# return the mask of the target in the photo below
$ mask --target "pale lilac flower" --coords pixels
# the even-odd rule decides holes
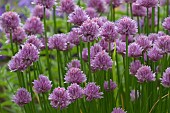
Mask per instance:
[[[152,46],[152,42],[149,40],[147,36],[143,35],[140,35],[135,37],[135,42],[142,47],[143,50],[145,51],[151,47]]]
[[[39,54],[38,50],[34,45],[30,43],[26,43],[18,53],[13,57],[12,58],[8,65],[8,66],[11,71],[15,71],[20,70],[18,71],[23,71],[32,64],[32,63],[37,61],[39,57],[38,53]]]
[[[60,0],[60,8],[61,12],[68,14],[72,13],[74,11],[75,7],[75,5],[74,0]]]
[[[52,49],[63,50],[61,51],[66,50],[67,46],[67,35],[65,34],[57,34],[53,35],[53,36],[49,38],[48,43],[49,48]]]
[[[3,13],[0,17],[0,29],[1,27],[3,31],[7,33],[8,31],[9,33],[11,29],[12,31],[18,27],[20,23],[20,19],[18,14],[15,12],[10,11],[8,12]]]
[[[118,53],[124,56],[126,53],[126,43],[119,40],[116,40],[116,49],[117,53]]]
[[[139,91],[138,90],[134,91],[136,90],[131,90],[130,95],[131,101],[134,101],[138,99],[139,97]]]
[[[136,33],[138,29],[136,21],[131,19],[130,17],[125,17],[121,18],[120,20],[118,20],[116,24],[118,29],[117,28],[118,33],[120,33],[122,35],[132,35],[136,34]]]
[[[137,71],[142,65],[140,61],[138,60],[134,60],[136,61],[131,62],[130,67],[130,72],[132,75],[136,75]]]
[[[25,32],[29,35],[42,34],[44,29],[43,23],[41,22],[40,18],[34,16],[29,18],[26,20],[26,22],[24,26]]]
[[[70,101],[73,102],[78,99],[83,97],[84,91],[78,84],[74,83],[70,85],[67,89],[68,92],[70,97]]]
[[[68,38],[67,38],[69,42],[75,44],[75,45],[79,45],[80,41],[80,35],[79,30],[81,29],[77,28],[73,28],[71,32],[68,33]]]
[[[38,37],[34,35],[30,35],[29,37],[28,35],[28,38],[26,42],[26,43],[30,43],[37,47],[38,51],[39,50],[44,46],[42,42],[41,43],[40,39],[36,38]]]
[[[64,89],[66,88],[62,88],[58,87],[59,88],[55,88],[51,94],[50,94],[48,99],[52,102],[49,104],[53,105],[51,106],[57,109],[59,108],[60,109],[66,108],[71,102],[70,103],[70,98],[69,94],[67,90]]]
[[[100,90],[100,87],[98,86],[93,82],[90,83],[88,83],[85,88],[84,91],[85,97],[86,95],[86,100],[88,101],[92,101],[94,99],[98,99],[102,98],[103,92],[98,91]]]
[[[133,35],[125,36],[127,35],[120,35],[120,39],[122,42],[126,42],[126,38],[128,38],[128,43],[130,43],[134,42],[134,38]]]
[[[106,12],[107,9],[105,8],[107,8],[104,0],[96,0],[98,1],[94,0],[88,0],[87,3],[87,7],[91,7],[96,9],[97,11],[101,13]]]
[[[91,66],[93,70],[107,70],[112,68],[113,62],[111,58],[108,54],[107,52],[103,51],[99,52],[98,52],[95,57],[91,62]]]
[[[163,57],[161,49],[160,49],[156,46],[155,46],[148,51],[148,55],[149,59],[155,62],[159,60]]]
[[[87,80],[86,76],[83,72],[83,70],[82,72],[79,68],[75,68],[73,67],[69,69],[66,74],[64,79],[66,83],[75,83],[79,84],[85,82]]]
[[[108,81],[106,81],[104,83],[104,89],[107,91],[113,91],[117,86],[117,84],[110,79],[110,84],[110,86]]]
[[[42,20],[44,17],[44,7],[40,5],[36,5],[33,10],[32,12],[32,16],[34,16],[38,17]],[[50,17],[50,10],[48,9],[46,9],[46,19],[49,19]]]
[[[25,88],[22,88],[18,89],[18,90],[15,95],[13,95],[12,101],[16,103],[17,104],[22,107],[23,106],[26,104],[27,104],[32,101],[31,95]]]
[[[91,7],[88,7],[88,9],[87,7],[85,11],[86,13],[91,19],[99,16],[99,15],[95,9]]]
[[[166,17],[168,18],[165,18],[162,24],[163,28],[169,31],[170,31],[170,17]]]
[[[93,45],[95,46],[91,46],[90,51],[90,58],[93,59],[96,55],[97,53],[102,51],[102,47],[98,44]]]
[[[34,1],[38,6],[38,4],[50,9],[51,8],[52,8],[55,3],[55,0],[34,0]]]
[[[142,17],[147,15],[147,12],[146,7],[144,7],[136,3],[133,3],[132,6],[132,11],[134,16],[142,16]]]
[[[155,73],[152,72],[150,66],[143,66],[139,68],[135,76],[136,76],[139,82],[142,83],[146,81],[147,82],[151,81],[155,81],[156,80],[155,77]]]
[[[146,7],[146,8],[155,7],[158,5],[158,0],[137,0],[136,2],[140,5]]]
[[[127,113],[121,108],[114,108],[112,112],[110,113]]]
[[[163,74],[163,77],[161,79],[161,83],[164,87],[169,88],[170,86],[170,67],[168,68],[167,68]]]
[[[118,35],[115,24],[112,22],[109,21],[105,23],[101,28],[100,36],[103,36],[106,41],[110,42],[114,42]]]
[[[155,33],[151,33],[150,35],[149,33],[148,40],[150,40],[152,43],[153,45],[158,39],[159,35]]]
[[[134,42],[135,43],[131,43],[128,47],[128,56],[131,57],[137,58],[141,56],[142,56],[142,51],[143,51],[142,47],[138,44]]]
[[[91,42],[98,38],[99,34],[99,27],[96,23],[91,20],[86,20],[82,25],[81,27],[80,25],[80,31],[82,34],[82,40],[85,42]]]
[[[88,49],[86,48],[84,48],[82,52],[82,58],[86,63],[88,60]]]
[[[51,82],[48,77],[43,75],[39,75],[39,80],[34,80],[33,84],[35,85],[33,87],[37,94],[38,93],[44,93],[50,90],[51,90],[52,86]]]
[[[96,18],[92,18],[91,21],[97,24],[99,27],[100,28],[108,21],[106,17],[94,17]]]
[[[158,39],[155,43],[155,44],[158,48],[162,50],[163,53],[170,53],[170,36],[166,35],[167,36],[162,36],[158,38]]]
[[[110,51],[109,48],[109,43],[108,41],[107,43],[103,37],[98,43],[102,48],[103,50]],[[112,47],[110,47],[111,51],[114,50],[114,42],[110,42],[110,46]]]
[[[88,15],[86,13],[82,8],[78,7],[76,7],[74,11],[75,12],[70,13],[68,17],[68,22],[72,23],[79,26],[83,24],[82,23],[88,19],[89,19]]]
[[[68,69],[73,68],[71,67],[78,68],[80,69],[81,65],[79,60],[73,59],[75,60],[73,60],[69,63],[67,65]]]
[[[123,0],[127,3],[132,3],[136,2],[136,0]]]
[[[159,31],[158,34],[158,36],[165,36],[167,34],[162,31]]]
[[[19,44],[23,42],[26,37],[26,35],[25,31],[22,27],[18,27],[12,31],[12,42],[14,43],[18,43]],[[8,43],[10,43],[10,33],[8,33],[6,34],[8,39],[7,42]]]

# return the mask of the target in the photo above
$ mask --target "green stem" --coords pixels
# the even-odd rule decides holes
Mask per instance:
[[[130,3],[130,5],[131,17],[133,20],[133,14],[132,7],[132,3]]]
[[[12,37],[12,30],[10,30],[10,41],[12,53],[12,55],[16,54],[14,52],[13,42]]]
[[[91,79],[91,68],[90,64],[91,66],[90,57],[90,42],[88,42],[88,58],[89,68],[89,72],[88,76],[89,74],[88,79],[91,80],[90,77]]]
[[[158,11],[157,14],[158,12],[157,17],[158,15],[157,20],[158,18],[157,23],[158,23],[157,28],[157,32],[159,32],[159,27],[160,15],[160,7],[158,7]]]
[[[57,33],[57,29],[56,18],[56,6],[54,4],[53,9],[53,17],[54,29],[54,34]]]
[[[149,16],[148,12],[149,14],[149,9],[147,7],[147,16],[146,27],[146,31],[148,37],[149,31]]]
[[[138,33],[140,34],[140,23],[139,16],[137,16],[138,29]]]
[[[170,16],[169,15],[169,0],[167,0],[167,13],[166,17]]]
[[[155,7],[153,7],[152,10],[152,33],[154,33],[155,23]]]
[[[51,73],[51,69],[49,56],[48,45],[47,31],[46,20],[46,9],[44,6],[44,31],[45,39],[46,53],[46,57],[47,59],[46,58],[47,62],[48,69],[49,79],[53,81],[53,77],[52,77]],[[53,83],[54,83],[55,82],[53,82]]]
[[[60,68],[61,70],[60,63],[60,52],[61,51],[57,50],[57,59],[58,69],[59,81],[59,85],[61,88],[61,75]]]

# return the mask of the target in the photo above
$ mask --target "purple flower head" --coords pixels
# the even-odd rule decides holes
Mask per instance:
[[[140,61],[138,60],[134,60],[136,61],[131,62],[130,67],[130,72],[132,75],[136,75],[137,71],[141,66],[142,68],[142,65]]]
[[[76,7],[74,11],[75,12],[70,13],[68,17],[68,22],[72,23],[79,26],[83,24],[82,23],[88,19],[89,19],[88,15],[86,13],[82,8],[78,7]]]
[[[117,40],[116,41],[116,49],[117,53],[118,53],[124,56],[126,53],[126,43],[119,40],[119,39]]]
[[[96,18],[92,18],[91,20],[96,23],[99,27],[100,28],[107,22],[108,22],[107,18],[103,17],[94,17]]]
[[[143,51],[142,47],[138,44],[134,42],[135,43],[131,43],[128,47],[128,56],[131,57],[137,58],[141,56],[142,56],[142,51]]]
[[[159,35],[155,33],[151,33],[150,35],[149,33],[148,40],[152,42],[153,45],[156,41],[157,41],[159,36],[157,36]]]
[[[136,2],[140,5],[146,7],[146,8],[155,7],[158,5],[158,0],[137,0]]]
[[[63,50],[61,51],[66,50],[67,46],[67,35],[65,34],[57,34],[53,35],[50,39],[49,37],[48,44],[49,48],[52,49]]]
[[[44,46],[42,42],[41,43],[40,39],[36,38],[38,37],[34,35],[30,35],[29,37],[28,35],[28,38],[26,42],[26,43],[30,43],[37,47],[38,51],[39,50]]]
[[[170,31],[170,17],[166,17],[168,18],[165,18],[162,24],[163,28],[169,31]]]
[[[67,65],[68,69],[75,67],[73,68],[79,68],[80,70],[81,65],[79,60],[73,59],[75,60],[73,60],[69,63]]]
[[[19,44],[23,42],[26,37],[26,34],[23,28],[22,27],[18,27],[12,31],[12,41],[15,43],[19,43]],[[6,34],[8,39],[7,42],[8,43],[10,43],[10,33],[8,33]]]
[[[120,39],[122,42],[126,42],[126,37],[128,37],[128,43],[130,43],[134,42],[134,38],[133,35],[125,36],[127,35],[122,35],[121,34]]]
[[[106,42],[104,38],[102,38],[98,43],[102,48],[104,50],[109,51],[109,42]],[[114,49],[114,42],[111,42],[111,49],[110,47],[111,51]]]
[[[97,53],[102,51],[102,47],[98,44],[93,45],[95,46],[91,46],[90,51],[90,58],[93,59],[94,59],[94,58]]]
[[[167,34],[162,31],[159,31],[158,34],[159,38],[161,36],[165,36]]]
[[[146,8],[147,7],[144,7],[136,3],[133,3],[132,6],[132,11],[134,16],[139,16],[143,17],[146,16],[147,11]]]
[[[22,88],[18,89],[18,90],[15,95],[13,95],[12,101],[19,105],[20,106],[25,106],[23,105],[27,104],[32,101],[31,95],[25,88]]]
[[[93,101],[91,100],[96,99],[100,98],[98,99],[102,98],[103,92],[99,92],[100,88],[99,86],[98,86],[93,82],[89,83],[88,83],[85,88],[84,91],[85,96],[87,97],[86,100],[89,101]]]
[[[74,0],[60,0],[60,8],[61,12],[68,14],[72,13],[74,11],[75,7],[75,5]]]
[[[44,93],[50,90],[52,86],[51,82],[48,78],[48,77],[43,75],[39,75],[39,80],[34,80],[33,84],[35,85],[33,87],[34,89],[37,93]]]
[[[113,91],[117,86],[117,84],[110,79],[110,85],[109,87],[109,82],[107,81],[104,82],[104,89],[107,91]]]
[[[74,83],[72,84],[67,88],[70,98],[71,98],[70,101],[73,102],[78,99],[83,97],[84,91],[78,84]]]
[[[105,1],[107,5],[111,5],[112,4],[113,8],[120,6],[122,2],[122,0],[105,0]],[[111,2],[112,2],[113,3],[111,3]]]
[[[42,34],[44,29],[43,27],[44,27],[42,22],[41,22],[40,18],[34,16],[29,18],[26,20],[26,22],[24,26],[25,32],[29,35]]]
[[[12,58],[8,65],[8,66],[11,71],[15,71],[20,70],[18,71],[23,71],[28,67],[34,62],[38,60],[39,56],[38,54],[39,54],[38,50],[37,49],[34,45],[30,43],[26,43],[18,53],[13,57]]]
[[[91,62],[91,66],[93,70],[107,70],[111,68],[112,68],[112,66],[113,62],[111,58],[108,54],[107,52],[103,51],[99,52],[98,52],[95,57]]]
[[[118,33],[117,33],[115,24],[112,22],[109,21],[105,23],[101,28],[101,30],[100,35],[103,36],[106,41],[110,42],[114,42],[118,35]]]
[[[51,8],[52,8],[55,3],[55,0],[34,0],[34,1],[38,6],[38,4],[50,9]]]
[[[88,60],[88,49],[86,48],[84,48],[82,52],[82,58],[86,63]]]
[[[127,3],[133,3],[137,1],[138,0],[123,0]]]
[[[148,51],[148,56],[150,60],[155,61],[155,62],[159,60],[163,57],[161,49],[160,49],[156,46],[155,46]]]
[[[19,16],[16,12],[12,12],[11,11],[3,13],[0,17],[0,29],[1,27],[3,31],[7,33],[8,32],[10,32],[10,30],[14,30],[15,29],[19,26],[20,22],[20,20]]]
[[[162,50],[163,53],[170,53],[170,36],[166,35],[167,36],[162,36],[158,38],[158,39],[155,43],[155,44],[158,48]]]
[[[112,112],[110,113],[126,113],[123,109],[119,108],[114,108]]]
[[[88,0],[87,3],[87,7],[91,7],[96,9],[97,11],[101,13],[106,12],[107,8],[104,0],[96,0],[98,1],[94,0]]]
[[[139,97],[139,91],[138,90],[134,91],[136,90],[131,90],[130,95],[131,101],[134,101],[138,99]]]
[[[73,68],[70,68],[66,74],[64,79],[66,82],[67,83],[75,83],[79,84],[85,82],[86,80],[87,79],[85,74],[78,68],[77,68],[71,67]]]
[[[85,10],[86,14],[90,17],[90,19],[100,16],[99,15],[95,9],[91,7],[89,7]]]
[[[155,73],[152,72],[150,67],[148,66],[143,66],[139,68],[135,76],[136,76],[139,82],[142,83],[146,81],[147,82],[151,81],[155,81]]]
[[[155,7],[158,5],[158,0],[137,0],[136,2],[140,5],[146,7],[146,8]]]
[[[142,47],[143,50],[145,51],[151,47],[152,46],[152,42],[149,40],[147,36],[143,35],[140,35],[135,37],[135,42]]]
[[[96,23],[91,20],[86,20],[82,25],[81,27],[80,25],[80,31],[82,34],[82,40],[85,42],[91,42],[95,40],[97,37],[98,39],[99,33],[99,27]]]
[[[67,38],[69,42],[75,44],[75,45],[79,45],[80,41],[80,37],[79,28],[73,28],[71,32],[68,33],[68,38]]]
[[[165,87],[169,88],[170,86],[170,67],[168,68],[167,68],[163,74],[163,77],[161,79],[161,84]]]
[[[55,88],[51,94],[50,94],[48,99],[52,102],[49,104],[53,105],[51,106],[57,109],[59,108],[62,109],[67,107],[71,102],[70,101],[70,97],[68,91],[65,90],[65,88],[63,88],[57,87],[59,88]]]
[[[40,5],[36,5],[33,10],[32,12],[32,16],[34,16],[38,17],[42,20],[44,17],[44,7]],[[46,18],[49,19],[50,17],[50,10],[48,9],[46,9]]]
[[[126,17],[121,18],[119,21],[118,19],[117,25],[116,23],[118,30],[117,28],[118,33],[120,33],[122,35],[132,35],[136,34],[136,33],[138,29],[136,21],[131,19],[132,18]]]

